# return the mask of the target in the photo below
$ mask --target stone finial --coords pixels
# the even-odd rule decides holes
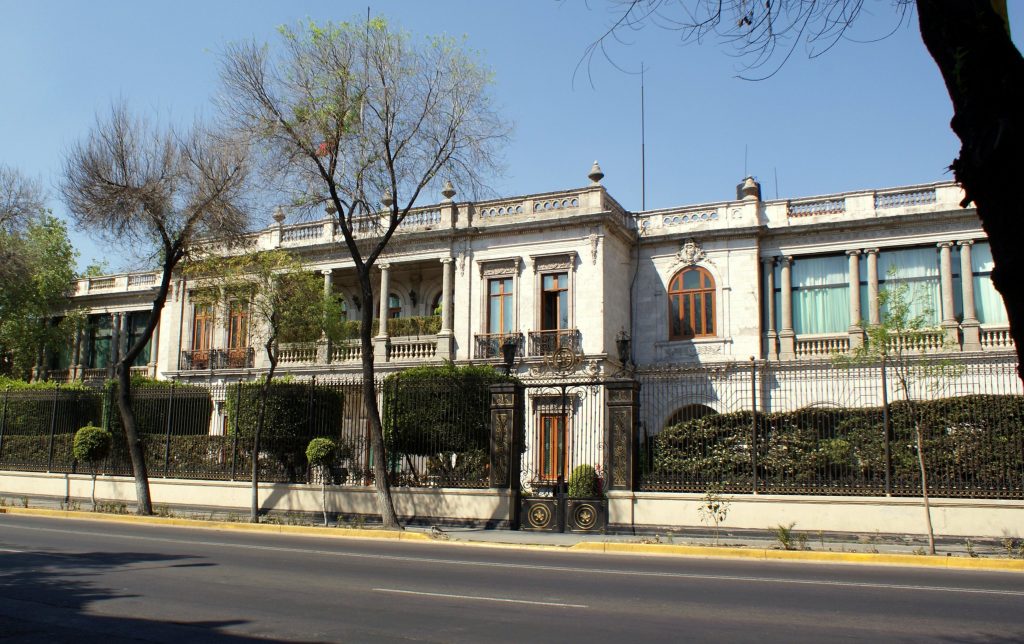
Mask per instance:
[[[386,208],[390,208],[394,202],[394,199],[390,192],[391,191],[386,191],[381,199],[381,204]]]
[[[761,196],[761,185],[751,176],[747,176],[737,187],[737,199],[742,200],[760,200]]]
[[[600,167],[596,159],[589,172],[588,177],[591,181],[593,186],[599,185],[604,176],[605,176]]]
[[[285,213],[282,207],[278,206],[273,214],[273,218],[279,225],[283,223],[286,217]]]
[[[451,201],[454,196],[455,196],[456,192],[450,180],[446,180],[442,188],[441,193],[446,201]]]

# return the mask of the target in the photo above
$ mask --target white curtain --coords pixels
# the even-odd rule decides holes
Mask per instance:
[[[793,300],[793,325],[796,334],[817,334],[846,332],[850,325],[848,256],[839,256],[796,258],[792,268]]]
[[[971,254],[975,303],[978,320],[984,324],[1007,324],[1008,320],[1003,301],[1000,295],[995,289],[991,280],[991,272],[994,265],[989,242],[978,242],[973,245]]]
[[[880,290],[903,284],[908,285],[907,297],[909,308],[909,314],[912,318],[923,314],[926,325],[937,325],[941,317],[941,304],[938,250],[933,247],[885,251],[879,254],[878,266]],[[886,306],[881,306],[881,313],[883,320],[886,315]]]

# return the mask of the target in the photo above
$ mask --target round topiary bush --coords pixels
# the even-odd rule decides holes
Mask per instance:
[[[112,435],[110,431],[90,424],[79,429],[74,436],[72,448],[73,455],[76,460],[87,463],[95,470],[96,465],[109,455],[112,444]]]
[[[328,438],[320,437],[311,439],[306,449],[306,454],[307,460],[311,466],[323,469],[325,469],[331,465],[335,457],[337,450],[337,446],[334,441]]]
[[[590,465],[584,464],[574,468],[570,475],[568,482],[568,495],[573,498],[592,498],[601,495],[598,475],[594,467]]]

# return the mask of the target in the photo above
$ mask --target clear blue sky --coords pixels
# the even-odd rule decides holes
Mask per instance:
[[[921,43],[915,18],[884,41],[868,43],[846,41],[812,61],[799,49],[775,77],[758,83],[737,79],[738,61],[716,43],[681,46],[675,33],[650,29],[635,35],[632,46],[612,46],[617,64],[633,70],[646,63],[647,208],[654,208],[731,198],[744,173],[744,147],[748,149],[747,171],[761,179],[766,197],[775,198],[775,171],[779,196],[788,197],[947,179],[946,168],[960,146],[948,126],[952,110],[938,71]],[[65,213],[55,194],[64,152],[117,97],[173,121],[189,121],[196,113],[211,112],[209,99],[217,90],[217,52],[227,41],[252,38],[274,40],[276,26],[306,18],[342,20],[365,14],[367,3],[312,1],[139,2],[126,0],[94,2],[0,0],[0,160],[42,181],[51,191],[51,205],[57,214]],[[573,81],[574,70],[587,45],[609,25],[609,3],[602,0],[424,1],[373,1],[372,11],[414,33],[464,35],[495,73],[494,94],[506,117],[515,124],[514,138],[503,152],[508,174],[492,179],[493,190],[507,196],[583,186],[591,163],[597,158],[606,174],[605,186],[629,210],[641,207],[639,78],[621,73],[599,57],[591,66],[592,88],[584,72]],[[891,0],[868,0],[854,36],[865,41],[886,34],[896,24]],[[74,234],[82,265],[106,257],[112,269],[131,268],[124,249],[99,247],[80,233]],[[1018,11],[1011,15],[1015,42],[1022,43],[1024,24]]]

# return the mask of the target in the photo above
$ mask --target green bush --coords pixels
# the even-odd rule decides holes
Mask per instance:
[[[337,448],[335,442],[328,438],[322,437],[312,438],[306,449],[306,457],[310,466],[321,468],[327,468],[332,464],[336,456]]]
[[[583,464],[575,467],[571,473],[568,482],[568,495],[572,498],[593,498],[601,495],[599,478],[594,467],[587,464]]]
[[[925,459],[933,485],[950,489],[1021,489],[1024,470],[1024,396],[976,395],[913,403],[895,402],[890,405],[892,478],[894,487],[913,491],[920,485],[915,428],[919,422],[924,434]],[[886,475],[882,408],[814,408],[758,415],[758,479],[811,490],[822,486],[881,485]],[[751,413],[743,412],[707,416],[668,427],[653,439],[651,481],[744,485],[752,481],[751,458]]]
[[[384,386],[384,427],[388,448],[392,453],[428,456],[489,449],[490,425],[490,385],[510,380],[489,366],[471,366],[457,367],[448,363],[440,366],[415,367],[387,377]]]
[[[72,448],[72,454],[77,461],[89,464],[91,468],[95,469],[97,465],[109,455],[112,444],[112,435],[108,430],[89,424],[79,429],[74,436]]]
[[[297,482],[306,468],[305,449],[312,437],[339,437],[342,425],[343,393],[338,389],[305,383],[281,381],[271,385],[266,406],[264,429],[261,435],[261,451],[271,455],[277,474],[268,474],[268,479],[281,477],[290,482]],[[251,446],[257,423],[262,383],[254,382],[241,385],[241,405],[239,410],[236,390],[231,389],[225,401],[229,434],[234,432],[236,421],[241,445]]]

